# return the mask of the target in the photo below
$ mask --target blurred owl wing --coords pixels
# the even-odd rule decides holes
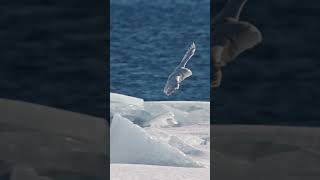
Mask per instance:
[[[223,63],[227,63],[233,60],[240,54],[246,50],[252,48],[261,42],[263,38],[259,30],[253,25],[247,22],[239,21],[238,21],[233,18],[226,18],[223,24],[223,28],[222,32],[226,39],[228,39],[228,43],[224,53],[225,56],[228,56],[228,58],[221,58],[223,59],[227,61]]]
[[[187,63],[194,54],[196,49],[195,43],[193,42],[190,47],[185,54],[180,63],[178,67],[185,67]]]
[[[182,68],[181,71],[181,81],[180,82],[185,79],[191,76],[192,75],[192,71],[190,69],[186,68]]]

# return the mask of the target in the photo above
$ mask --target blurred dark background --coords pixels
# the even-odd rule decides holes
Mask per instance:
[[[14,99],[24,101],[60,108],[67,110],[93,115],[101,117],[106,117],[108,100],[107,101],[108,83],[108,47],[109,5],[107,1],[96,1],[74,0],[63,1],[49,0],[46,1],[36,0],[12,1],[4,0],[0,4],[0,57],[1,61],[0,70],[0,98]]]
[[[216,124],[267,124],[313,126],[320,126],[320,93],[319,89],[320,83],[320,61],[320,53],[319,48],[320,36],[319,32],[320,28],[319,20],[320,14],[320,1],[314,0],[299,1],[297,0],[260,0],[258,1],[248,0],[241,14],[240,20],[250,22],[260,29],[264,39],[263,43],[251,50],[247,51],[242,54],[231,64],[223,69],[223,77],[221,86],[211,101],[213,104],[212,122]],[[225,2],[224,0],[211,1],[212,15],[216,14],[222,7]]]

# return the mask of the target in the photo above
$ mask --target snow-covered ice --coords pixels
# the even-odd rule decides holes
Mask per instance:
[[[110,144],[111,180],[150,179],[194,179],[205,180],[210,178],[210,129],[209,124],[210,116],[210,102],[172,101],[145,102],[143,99],[112,93],[110,95],[111,102],[110,107],[111,113]]]
[[[209,169],[205,168],[187,168],[181,167],[159,166],[141,165],[129,164],[111,164],[111,180],[209,180],[210,176]]]

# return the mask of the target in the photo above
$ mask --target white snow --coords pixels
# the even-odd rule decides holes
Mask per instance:
[[[180,167],[158,166],[142,165],[126,164],[111,164],[111,170],[110,174],[111,180],[210,180],[210,173],[208,168],[188,168]]]
[[[115,102],[131,105],[139,106],[143,106],[144,101],[143,100],[143,99],[138,98],[124,95],[120,94],[112,93],[110,95],[110,99],[112,99],[112,102],[115,103]]]
[[[209,124],[210,106],[209,102],[169,101],[146,102],[142,99],[118,94],[110,93],[111,105],[111,113],[110,144],[111,180],[150,179],[201,179],[209,179],[210,157],[210,129]]]
[[[110,159],[111,163],[123,163],[142,164],[165,165],[179,166],[192,167],[201,167],[201,165],[187,156],[177,149],[172,147],[165,143],[159,140],[155,137],[151,136],[142,128],[132,123],[132,122],[118,114],[116,114],[113,119],[111,126],[110,150],[111,155]]]
[[[159,128],[164,127],[168,127],[173,126],[178,124],[178,123],[175,119],[174,114],[171,112],[167,112],[169,113],[165,113],[157,116],[148,121],[147,121],[142,125],[145,126],[157,127]]]

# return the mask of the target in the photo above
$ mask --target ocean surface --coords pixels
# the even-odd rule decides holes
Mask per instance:
[[[137,97],[147,100],[179,100],[210,101],[210,32],[210,0],[199,0],[195,1],[189,0],[156,0],[152,1],[144,0],[111,0],[110,57],[110,92],[119,93]],[[169,75],[178,64],[193,41],[194,41],[197,47],[196,53],[190,60],[186,66],[192,70],[193,75],[184,81],[177,92],[168,97],[163,92],[164,86]]]

